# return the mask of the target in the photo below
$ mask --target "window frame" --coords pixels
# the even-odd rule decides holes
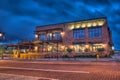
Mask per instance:
[[[101,38],[102,36],[102,27],[92,27],[88,28],[88,38]]]
[[[85,37],[85,28],[80,28],[82,29],[74,29],[73,32],[73,38],[76,39],[84,39]]]
[[[47,39],[47,35],[46,34],[39,34],[39,40],[46,40]],[[41,38],[40,37],[41,36]],[[42,38],[42,39],[41,38]]]

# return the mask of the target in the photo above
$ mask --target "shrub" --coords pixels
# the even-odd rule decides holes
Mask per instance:
[[[73,50],[71,48],[67,48],[67,52],[71,53]]]
[[[97,48],[97,52],[102,52],[106,49],[103,48]]]
[[[68,58],[69,56],[66,54],[61,57],[65,58]]]

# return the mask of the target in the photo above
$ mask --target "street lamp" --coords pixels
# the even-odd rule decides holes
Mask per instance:
[[[4,36],[2,32],[0,32],[0,39],[3,40],[4,38]],[[1,57],[3,60],[3,46],[1,46]]]
[[[3,40],[5,39],[5,36],[3,32],[0,32],[0,39]]]
[[[0,31],[0,37],[4,36],[3,35]]]

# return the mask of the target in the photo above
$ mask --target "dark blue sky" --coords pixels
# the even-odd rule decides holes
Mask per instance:
[[[112,39],[115,46],[115,49],[120,49],[120,0],[0,0],[0,31],[5,32],[6,34],[7,39],[12,40],[18,40],[16,39],[23,40],[30,40],[34,39],[34,33],[36,26],[51,24],[78,20],[83,20],[92,18],[107,17],[108,21],[108,24],[112,33]]]

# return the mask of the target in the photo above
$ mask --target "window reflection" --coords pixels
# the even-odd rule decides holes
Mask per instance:
[[[61,33],[59,32],[55,32],[57,33],[53,33],[53,40],[58,40],[62,39]]]
[[[75,29],[73,32],[74,36],[73,34],[74,38],[75,39],[80,39],[85,37],[85,29]]]
[[[40,40],[46,40],[46,34],[40,34],[39,37]]]
[[[88,32],[89,30],[89,38],[94,38],[103,36],[102,35],[102,28],[101,27],[98,27],[94,28],[89,28]]]

